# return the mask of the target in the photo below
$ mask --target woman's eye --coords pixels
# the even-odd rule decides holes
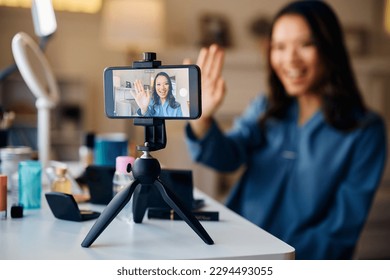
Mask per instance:
[[[309,47],[314,46],[314,42],[312,41],[306,41],[308,42],[303,42],[301,45],[304,47]]]
[[[278,43],[274,43],[271,45],[271,49],[274,50],[283,50],[285,48],[283,44]]]

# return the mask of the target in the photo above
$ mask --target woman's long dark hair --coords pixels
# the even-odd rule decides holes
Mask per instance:
[[[274,17],[269,34],[269,41],[272,37],[272,30],[274,25],[279,18],[285,15],[292,14],[302,16],[306,21],[310,27],[313,39],[320,56],[320,60],[324,67],[324,76],[318,92],[322,100],[322,108],[326,121],[332,126],[338,129],[347,131],[355,128],[358,124],[359,117],[366,111],[366,108],[356,83],[345,45],[342,30],[336,15],[330,7],[325,3],[321,1],[299,1],[288,4]],[[284,117],[287,110],[293,99],[286,92],[280,80],[271,66],[270,59],[271,48],[268,49],[268,76],[270,91],[268,109],[259,121],[263,128],[266,120],[270,118],[276,118],[280,119]]]
[[[174,108],[178,108],[180,105],[180,103],[176,101],[174,96],[173,93],[173,89],[171,79],[169,75],[165,72],[160,72],[154,77],[153,88],[152,98],[154,102],[153,108],[156,105],[160,105],[161,103],[161,101],[159,95],[157,94],[156,87],[156,81],[159,76],[164,76],[167,80],[169,84],[169,89],[167,97],[167,100],[170,107]]]

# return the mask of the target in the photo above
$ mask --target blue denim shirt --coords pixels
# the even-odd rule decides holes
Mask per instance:
[[[142,115],[140,109],[137,110],[137,114],[141,116],[141,115],[147,117],[182,117],[182,112],[180,104],[178,107],[174,108],[170,107],[168,101],[163,104],[156,105],[152,100],[151,102],[148,106],[148,110],[146,111],[144,115]]]
[[[373,197],[381,178],[386,158],[386,136],[384,123],[379,116],[371,112],[366,115],[363,126],[350,132],[339,131],[327,124],[320,110],[303,126],[298,126],[298,104],[294,102],[284,120],[267,120],[265,134],[260,130],[257,122],[260,115],[265,111],[267,99],[259,95],[251,104],[245,113],[236,120],[233,129],[224,135],[215,122],[203,139],[197,140],[188,125],[186,129],[189,150],[194,160],[224,172],[232,171],[243,165],[247,168],[227,200],[227,206],[236,212],[295,248],[297,259],[347,259],[352,257],[356,243],[369,211]]]

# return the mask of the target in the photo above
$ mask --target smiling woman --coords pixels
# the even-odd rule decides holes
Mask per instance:
[[[135,80],[135,91],[133,94],[136,101],[140,109],[136,112],[141,116],[154,117],[152,116],[182,117],[183,115],[180,103],[176,101],[176,99],[173,93],[173,86],[171,78],[167,73],[163,72],[159,72],[154,79],[153,85],[151,94],[149,89],[145,89],[144,85],[142,84],[140,80]]]
[[[197,63],[202,68],[202,117],[186,126],[187,141],[192,158],[219,171],[226,172],[234,171],[243,166],[245,171],[227,200],[228,207],[294,247],[297,259],[347,259],[352,258],[357,240],[364,224],[381,177],[386,159],[386,133],[383,118],[366,108],[356,84],[345,46],[341,27],[333,10],[324,1],[298,1],[285,5],[274,18],[268,39],[271,43],[268,52],[269,92],[267,96],[261,95],[251,102],[244,114],[236,120],[234,127],[225,134],[217,125],[214,116],[225,95],[225,85],[222,74],[224,51],[216,45],[201,50]]]

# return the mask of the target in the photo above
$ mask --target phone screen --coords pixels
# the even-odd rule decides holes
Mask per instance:
[[[110,67],[105,69],[104,76],[105,111],[107,116],[111,118],[152,118],[175,119],[194,119],[199,117],[201,113],[200,71],[196,65],[195,65],[181,65],[177,66],[162,66],[155,68],[142,69],[127,67]]]

